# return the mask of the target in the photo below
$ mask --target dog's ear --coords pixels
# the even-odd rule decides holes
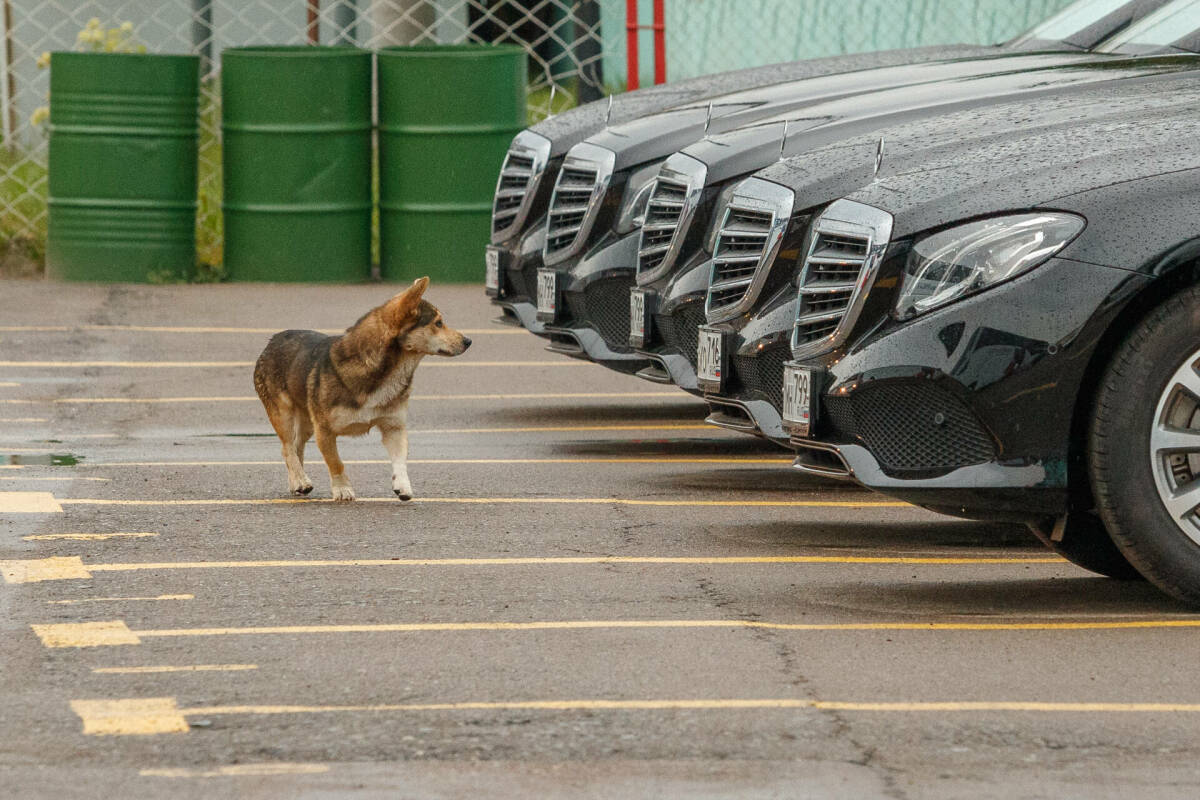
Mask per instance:
[[[420,305],[423,295],[430,283],[428,276],[417,279],[406,291],[394,296],[385,306],[385,316],[391,325],[398,328],[404,326],[419,313]]]

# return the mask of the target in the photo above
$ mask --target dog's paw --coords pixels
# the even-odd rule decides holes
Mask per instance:
[[[302,496],[308,496],[313,490],[313,484],[309,482],[290,486],[290,490],[293,495]]]
[[[344,485],[342,486],[334,486],[332,489],[332,498],[336,501],[354,501],[356,498],[355,493],[349,485]]]
[[[394,492],[398,498],[402,501],[407,502],[412,500],[413,496],[410,490],[406,492],[399,489],[394,489]]]

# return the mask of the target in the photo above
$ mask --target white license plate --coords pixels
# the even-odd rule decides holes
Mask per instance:
[[[630,292],[630,323],[629,342],[632,347],[644,347],[646,340],[647,328],[646,294],[644,290],[634,287]]]
[[[783,398],[782,419],[783,425],[789,432],[803,436],[811,436],[815,413],[816,388],[814,385],[816,374],[813,370],[793,364],[788,363],[783,366]]]
[[[552,322],[556,315],[557,295],[557,273],[552,270],[539,270],[537,286],[537,311],[539,318],[545,318]]]
[[[723,331],[701,326],[698,331],[697,368],[697,378],[704,388],[713,391],[721,391],[723,379]]]
[[[500,249],[493,246],[487,246],[485,252],[485,264],[486,268],[485,281],[485,286],[488,291],[498,294],[501,283],[500,266],[501,253]]]

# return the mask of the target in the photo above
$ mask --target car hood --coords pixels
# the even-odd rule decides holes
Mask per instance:
[[[1200,102],[1200,73],[1182,73],[1153,80],[1091,88],[1067,98],[1044,98],[1039,104],[1010,103],[938,117],[937,124],[919,123],[898,126],[792,157],[756,173],[756,177],[784,185],[796,192],[795,209],[812,209],[843,197],[886,210],[894,215],[893,237],[897,238],[964,219],[1005,211],[1052,205],[1054,200],[1088,190],[1200,165],[1200,146],[1197,142],[1196,108]],[[881,139],[884,152],[877,175],[875,169]]]
[[[546,138],[552,143],[551,157],[560,156],[576,144],[601,131],[609,124],[622,124],[641,117],[704,98],[787,82],[859,70],[948,59],[1002,55],[1010,52],[995,46],[941,45],[921,48],[901,49],[781,63],[703,76],[612,96],[611,116],[608,99],[592,102],[550,117],[531,126],[529,130]]]
[[[683,149],[683,153],[708,165],[707,182],[711,184],[724,182],[768,166],[781,158],[897,125],[933,118],[1013,100],[1029,108],[1029,125],[1051,104],[1069,102],[1070,94],[1094,95],[1096,83],[1111,82],[1103,91],[1125,91],[1120,85],[1171,73],[1200,70],[1200,55],[1124,58],[1088,63],[1074,63],[1020,72],[974,76],[885,90],[822,102],[765,118],[733,131],[710,136]],[[1028,127],[1017,104],[1010,109],[1011,129]],[[966,117],[964,135],[970,135],[975,128]]]
[[[1119,60],[1117,56],[1074,52],[1034,53],[995,50],[987,57],[965,58],[864,69],[784,82],[743,91],[714,95],[606,128],[585,140],[616,153],[615,169],[620,170],[663,158],[711,133],[728,131],[768,117],[799,110],[813,104],[886,89],[912,86],[985,74],[1010,73],[1060,66]]]

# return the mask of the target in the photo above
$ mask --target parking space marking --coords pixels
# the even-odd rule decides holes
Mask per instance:
[[[92,672],[96,674],[145,674],[191,672],[218,672],[258,670],[258,664],[203,664],[201,665],[185,665],[177,666],[167,665],[124,667],[101,667],[93,668]]]
[[[44,423],[50,421],[46,418],[28,417],[0,417],[0,423]]]
[[[2,491],[0,495],[0,513],[62,513],[63,509],[60,504],[50,492],[18,492]]]
[[[108,533],[66,533],[29,535],[21,538],[26,541],[43,541],[66,540],[89,541],[103,541],[118,538],[146,538],[160,536],[155,532],[110,532]]]
[[[1060,621],[962,622],[958,621],[922,622],[796,623],[730,619],[704,620],[579,620],[512,622],[449,622],[295,625],[187,628],[132,630],[121,619],[99,623],[62,623],[31,626],[47,648],[72,648],[135,645],[152,638],[190,638],[224,636],[282,636],[374,633],[536,632],[541,631],[746,629],[817,633],[890,632],[1044,632],[1115,630],[1200,629],[1200,618],[1184,619]]]
[[[46,604],[65,605],[104,602],[129,602],[152,601],[167,601],[190,600],[195,599],[194,594],[166,594],[155,596],[113,597],[104,597],[56,600],[49,600]]]
[[[207,368],[249,368],[254,366],[254,361],[109,361],[105,360],[89,361],[6,361],[0,361],[0,367],[17,368],[123,368],[146,369]],[[557,360],[479,361],[438,361],[426,362],[421,365],[426,368],[507,367],[576,367],[591,366],[591,362],[571,359]]]
[[[0,332],[70,332],[85,331],[108,332],[141,332],[197,334],[273,334],[279,332],[282,328],[264,328],[221,326],[163,326],[114,324],[110,325],[93,324],[75,326],[19,325],[0,326]],[[527,332],[523,329],[483,328],[457,329],[466,335],[519,335]],[[329,335],[341,335],[346,329],[317,329],[317,332]]]
[[[17,387],[21,385],[21,384],[17,382],[7,381],[0,381],[0,387],[5,388]]]
[[[678,392],[652,392],[571,392],[448,394],[414,395],[409,399],[416,401],[443,401],[544,399],[638,399],[665,398],[682,399]],[[34,399],[0,399],[1,404],[151,404],[261,402],[257,396],[182,396],[178,397],[89,397]],[[45,419],[30,419],[25,421],[45,422]]]
[[[883,702],[830,701],[804,698],[704,699],[584,699],[444,702],[348,705],[238,705],[180,708],[174,698],[74,700],[70,706],[80,718],[86,735],[126,735],[182,732],[187,730],[187,716],[359,713],[416,713],[470,711],[568,711],[719,710],[824,710],[901,713],[961,712],[1093,713],[1200,713],[1200,703],[1159,703],[1003,701],[951,701]]]
[[[516,505],[593,505],[714,508],[830,508],[853,509],[901,508],[918,510],[918,507],[899,501],[843,501],[707,500],[646,500],[623,498],[460,497],[426,497],[414,499],[405,504]],[[62,506],[131,506],[154,507],[289,505],[309,504],[318,505],[350,505],[339,500],[300,498],[194,499],[160,500],[144,499],[66,498],[56,501]],[[394,497],[358,498],[357,503],[388,503],[398,506],[403,505]]]
[[[77,648],[141,644],[140,639],[120,620],[77,623],[31,624],[33,631],[47,648]]]
[[[36,476],[0,476],[0,481],[42,482],[67,482],[76,481],[99,482],[109,482],[111,479],[98,477],[66,477]]]
[[[146,777],[181,778],[246,777],[304,774],[318,774],[328,772],[331,768],[326,764],[269,762],[265,763],[228,765],[206,770],[187,768],[146,768],[139,771],[139,776]]]
[[[733,464],[791,466],[794,458],[721,457],[717,456],[648,456],[640,457],[529,458],[471,458],[449,459],[409,459],[407,464],[440,465],[525,465],[602,464]],[[182,466],[208,467],[213,466],[263,466],[278,467],[282,463],[280,459],[255,461],[246,460],[234,461],[182,461],[102,462],[80,463],[78,467],[123,468],[135,467]],[[346,465],[382,465],[392,463],[384,459],[371,459],[355,460],[343,459]]]
[[[23,583],[93,577],[91,573],[201,569],[334,568],[363,567],[518,566],[637,564],[691,564],[695,565],[792,564],[926,565],[1051,564],[1060,565],[1069,563],[1057,556],[1033,557],[943,557],[921,556],[811,556],[659,557],[569,557],[406,559],[298,560],[102,563],[85,565],[78,556],[18,561],[0,561],[0,569],[7,583]]]
[[[101,700],[73,700],[70,704],[72,709],[82,720],[82,732],[86,735],[140,735],[187,732],[189,728],[186,719],[178,708],[174,698],[156,698]]]

